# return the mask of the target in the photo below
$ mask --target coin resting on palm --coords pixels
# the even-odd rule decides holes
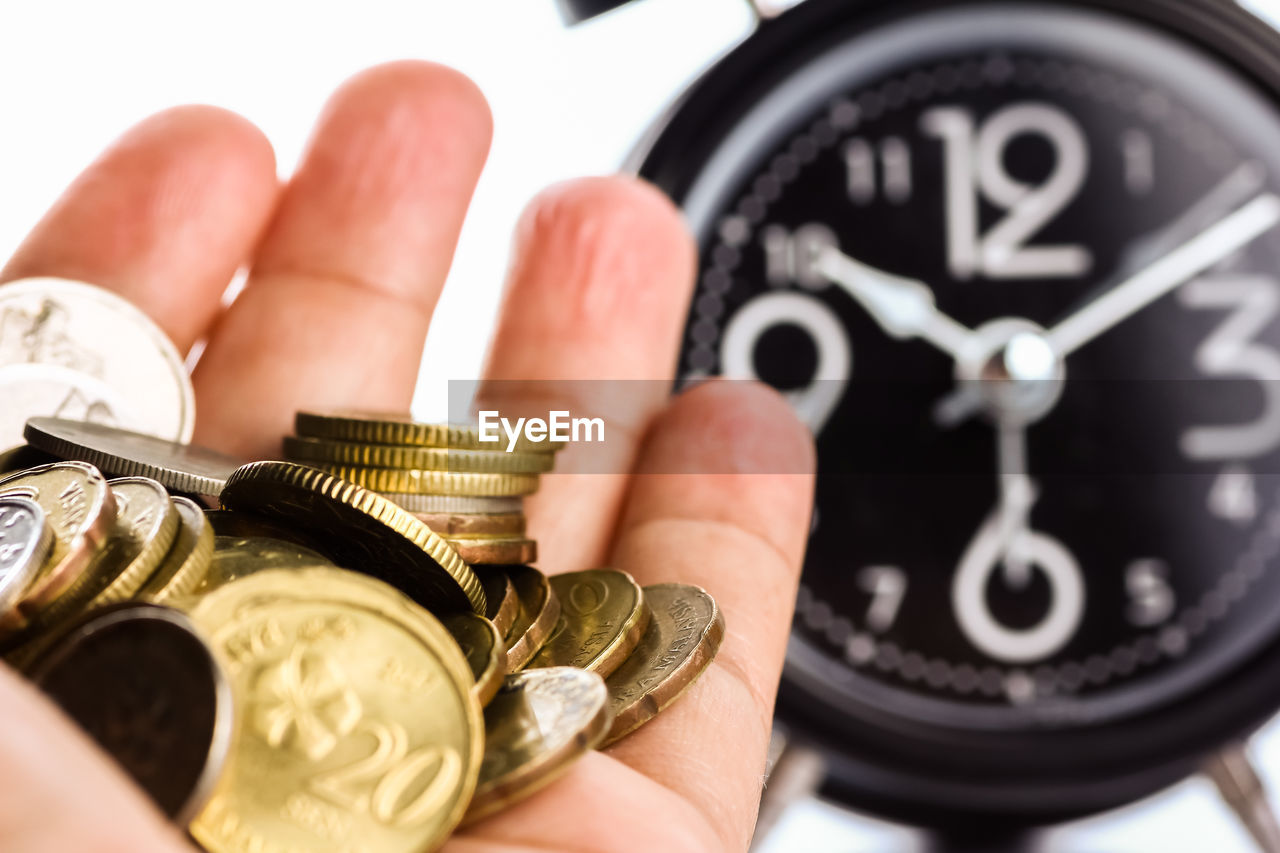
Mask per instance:
[[[416,517],[438,534],[445,537],[496,538],[524,536],[527,526],[526,519],[522,511],[509,513],[474,514],[456,513],[413,513]]]
[[[47,465],[14,474],[0,480],[0,497],[15,496],[31,499],[41,507],[52,531],[54,545],[34,578],[23,590],[15,604],[0,613],[0,637],[10,637],[27,626],[31,619],[49,606],[78,581],[109,541],[116,519],[116,502],[110,486],[98,470],[83,463],[66,462]]]
[[[208,593],[237,579],[268,569],[294,569],[333,566],[332,562],[322,555],[303,546],[286,541],[263,537],[249,537],[215,536],[214,547],[207,570],[194,590],[197,595]]]
[[[141,476],[151,478],[176,491],[189,494],[218,495],[224,487],[227,479],[244,461],[202,447],[174,442],[106,425],[55,418],[31,418],[26,424],[23,434],[31,446],[59,458],[86,462],[113,476]]]
[[[465,450],[499,450],[500,442],[482,442],[478,427],[468,424],[435,424],[416,421],[407,414],[338,411],[325,413],[299,412],[295,424],[298,435],[304,436],[382,445],[441,448]],[[531,442],[522,438],[513,449],[522,452],[554,452],[564,448],[565,443],[557,441]]]
[[[0,608],[7,608],[13,604],[41,567],[53,544],[53,534],[45,519],[45,514],[39,504],[25,497],[11,495],[0,499]]]
[[[591,670],[607,678],[631,653],[650,623],[650,612],[643,591],[628,573],[607,569],[596,569],[550,576],[549,582],[560,603],[560,616],[552,633],[543,647],[527,664],[526,668],[569,666]]]
[[[512,672],[522,669],[543,646],[556,626],[560,611],[560,603],[547,577],[531,566],[508,566],[505,570],[515,589],[519,602],[519,607],[511,628],[506,637],[508,670]]]
[[[464,471],[367,467],[310,462],[312,466],[376,492],[384,492],[429,495],[450,495],[474,497],[512,497],[525,496],[536,492],[540,482],[538,474],[479,473]]]
[[[191,826],[192,835],[211,853],[246,849],[367,850],[408,851],[434,848],[451,832],[468,804],[479,772],[483,738],[482,719],[467,662],[442,625],[398,591],[371,578],[338,569],[269,570],[239,579],[211,593],[192,612],[192,619],[208,632],[218,653],[226,657],[229,676],[244,704],[241,731],[225,783]]]
[[[220,778],[232,741],[234,708],[230,689],[221,665],[189,620],[177,611],[153,605],[125,604],[99,610],[69,628],[34,667],[31,679],[117,761],[167,816],[183,825],[202,808]]]
[[[443,608],[446,612],[465,608],[484,613],[484,595],[478,580],[458,555],[426,526],[379,495],[338,478],[298,464],[282,462],[259,462],[244,466],[232,475],[219,499],[225,508],[259,514],[286,525],[301,527],[321,543],[325,553],[341,565],[390,582],[423,605]]]
[[[445,537],[448,544],[468,563],[491,565],[517,565],[535,562],[537,558],[537,545],[535,540],[519,536],[513,537],[470,538],[454,537]]]
[[[512,674],[485,711],[486,741],[479,782],[466,817],[469,824],[531,796],[568,770],[577,757],[596,746],[607,732],[611,718],[606,688],[599,675],[571,667],[555,667]]]
[[[117,529],[103,561],[113,563],[105,574],[114,575],[106,579],[91,602],[95,607],[132,598],[158,568],[171,549],[181,525],[181,518],[167,491],[156,481],[141,477],[109,480],[117,505]]]
[[[133,598],[145,582],[157,569],[175,541],[180,521],[169,495],[161,485],[145,478],[127,478],[108,481],[117,510],[113,530],[105,546],[68,587],[37,613],[13,641],[17,647],[6,654],[10,663],[21,668],[28,666],[43,650],[60,625],[93,609]]]
[[[644,587],[644,596],[653,616],[646,631],[629,657],[605,679],[614,721],[602,745],[607,745],[625,736],[653,718],[677,699],[714,659],[724,635],[724,619],[713,598],[700,587],[681,584],[657,584]]]
[[[520,606],[519,598],[513,583],[505,571],[499,567],[475,566],[472,568],[480,579],[486,594],[487,610],[485,615],[495,626],[503,638],[508,637]]]
[[[534,474],[551,470],[555,457],[547,453],[513,452],[406,446],[346,442],[306,437],[286,437],[284,448],[288,458],[337,465],[351,465],[378,468],[395,468],[484,473]]]
[[[459,646],[467,660],[475,681],[474,690],[481,705],[487,705],[500,687],[507,673],[505,644],[496,626],[486,618],[472,613],[455,613],[444,617],[442,622]]]
[[[137,598],[160,604],[167,604],[192,594],[205,577],[215,549],[215,534],[202,509],[187,497],[175,496],[171,500],[181,522],[173,546],[161,565],[137,594]]]

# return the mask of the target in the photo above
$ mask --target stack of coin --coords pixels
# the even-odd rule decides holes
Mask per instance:
[[[537,562],[536,542],[527,537],[522,498],[537,491],[540,475],[551,470],[562,442],[532,442],[523,437],[511,446],[503,436],[497,441],[483,441],[478,429],[468,426],[418,422],[407,416],[353,412],[300,412],[296,419],[296,435],[284,439],[285,458],[327,471],[383,495],[411,513],[451,544],[467,563],[489,565],[519,565]]]
[[[469,565],[451,542],[475,531],[476,517],[520,515],[519,495],[481,495],[391,489],[395,501],[324,469],[292,462],[238,463],[210,451],[76,422],[32,419],[25,432],[33,447],[63,460],[0,477],[0,649],[84,727],[197,842],[213,853],[246,849],[419,851],[438,848],[458,825],[481,820],[535,793],[567,771],[579,756],[628,734],[667,707],[708,666],[723,636],[723,619],[706,591],[682,584],[641,587],[626,573],[606,568],[547,576],[524,563]],[[420,484],[421,476],[398,481],[359,471],[433,471],[417,461],[412,469],[347,466],[372,483]],[[396,502],[406,495],[455,499],[416,514]],[[463,500],[516,500],[499,511],[459,511]],[[221,509],[207,511],[177,492],[217,496]],[[459,516],[436,531],[422,514]],[[504,517],[493,539],[523,527]],[[535,479],[535,471],[493,475]],[[381,442],[376,446],[433,448]]]
[[[187,497],[171,495],[162,483],[144,476],[107,479],[96,467],[82,462],[69,461],[49,464],[0,478],[0,508],[36,505],[52,543],[44,555],[32,549],[21,562],[0,573],[0,600],[6,604],[0,615],[0,648],[10,660],[19,664],[29,661],[61,626],[98,607],[140,597],[162,603],[188,595],[203,577],[213,554],[214,534],[202,508]]]

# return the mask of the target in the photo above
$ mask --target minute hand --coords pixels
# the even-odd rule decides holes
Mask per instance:
[[[1045,333],[1045,338],[1060,359],[1233,253],[1280,223],[1280,197],[1271,193],[1264,193],[1204,230],[1197,235],[1071,315]]]

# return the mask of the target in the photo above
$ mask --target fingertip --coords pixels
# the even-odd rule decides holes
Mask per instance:
[[[167,109],[130,128],[75,180],[25,240],[5,268],[4,279],[52,275],[83,280],[114,290],[153,316],[182,349],[204,333],[236,268],[247,260],[270,215],[278,189],[273,148],[262,133],[243,117],[217,107],[194,105]]]
[[[256,210],[260,225],[276,187],[274,150],[262,132],[247,119],[224,109],[202,105],[185,105],[164,110],[132,126],[74,181],[16,253],[5,274],[50,274],[46,265],[55,261],[96,268],[94,273],[135,266],[140,259],[159,264],[165,253],[175,251],[170,230],[212,207],[216,216],[234,201],[239,208],[236,218],[217,220],[230,230]],[[66,240],[64,233],[92,222],[94,228]],[[208,223],[202,221],[200,231],[208,238]],[[30,266],[40,269],[38,273],[26,272]]]
[[[132,154],[140,153],[149,158],[161,157],[176,160],[171,154],[176,150],[190,152],[189,157],[216,157],[232,153],[245,173],[260,179],[265,176],[274,179],[276,172],[275,156],[271,143],[257,126],[239,114],[220,107],[202,104],[188,104],[168,108],[152,115],[130,128],[104,153],[102,159],[107,160],[125,153]],[[182,143],[179,149],[174,148],[173,143]]]
[[[400,60],[374,66],[355,74],[338,87],[330,98],[320,121],[321,128],[334,121],[359,120],[372,114],[383,114],[390,123],[396,121],[398,111],[429,114],[449,119],[450,133],[465,135],[470,148],[481,142],[486,152],[492,136],[493,120],[488,103],[481,90],[468,76],[448,66],[421,60]],[[419,115],[411,115],[404,117],[417,124]]]
[[[632,312],[641,310],[643,319],[656,311],[685,310],[696,264],[696,247],[679,210],[661,191],[637,177],[618,175],[577,179],[553,185],[537,196],[526,209],[517,228],[516,265],[512,278],[522,292],[512,294],[522,302],[553,298],[565,326],[596,322],[612,330],[618,317],[636,317]]]
[[[263,245],[254,271],[297,273],[356,281],[430,314],[452,259],[458,233],[487,156],[492,136],[492,117],[486,100],[470,78],[444,66],[424,61],[401,61],[373,67],[350,78],[329,99]]]

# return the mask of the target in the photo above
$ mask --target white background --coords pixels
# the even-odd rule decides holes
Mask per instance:
[[[526,200],[545,184],[573,176],[614,171],[647,125],[686,81],[749,31],[754,21],[743,0],[649,0],[573,30],[563,28],[550,0],[371,0],[331,2],[273,0],[61,2],[44,2],[1,7],[0,112],[0,256],[7,255],[78,170],[126,127],[151,112],[183,102],[206,102],[238,111],[259,125],[275,143],[282,174],[288,174],[303,147],[312,119],[330,91],[349,74],[375,63],[409,56],[453,64],[480,83],[496,115],[494,145],[428,345],[416,408],[424,415],[441,413],[446,379],[476,377],[501,284],[511,228]],[[1222,851],[1251,849],[1205,782],[1193,780],[1140,805],[1062,831],[1055,849],[1101,851]],[[910,843],[902,832],[810,800],[795,807],[766,847],[771,852],[798,850],[898,850]],[[1280,790],[1280,726],[1272,726],[1254,744],[1274,790]],[[1280,0],[1257,0],[1256,8],[1280,18]]]

